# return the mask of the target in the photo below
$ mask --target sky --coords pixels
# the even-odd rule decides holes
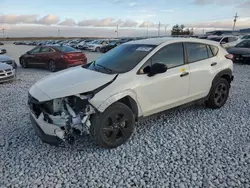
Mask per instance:
[[[165,35],[165,26],[167,29],[167,35],[174,24],[183,24],[188,28],[194,28],[195,33],[216,29],[231,29],[233,24],[233,17],[237,12],[239,16],[237,22],[236,29],[245,28],[250,27],[250,0],[165,0],[96,0],[92,1],[88,0],[43,0],[39,1],[31,0],[0,0],[0,34],[4,32],[4,37],[19,36],[87,36],[116,36],[116,26],[118,25],[118,36],[135,36],[146,35],[148,26],[150,35],[157,35],[157,31],[158,23],[161,22],[161,35]]]

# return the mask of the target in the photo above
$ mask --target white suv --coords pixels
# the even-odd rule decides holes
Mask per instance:
[[[219,42],[222,47],[227,48],[233,47],[237,45],[237,44],[243,40],[239,39],[241,38],[237,36],[210,36],[206,39],[214,41]]]
[[[178,38],[156,38],[129,42],[121,45],[105,54],[95,61],[85,65],[62,71],[53,74],[37,82],[29,91],[29,104],[31,112],[31,121],[41,139],[45,142],[52,144],[58,144],[62,140],[72,143],[74,140],[75,131],[82,133],[86,131],[90,133],[95,141],[101,146],[107,148],[113,148],[119,146],[129,139],[134,130],[135,123],[139,118],[148,116],[178,106],[202,99],[209,108],[221,108],[226,102],[229,94],[230,84],[233,79],[232,71],[233,71],[232,55],[227,53],[224,48],[212,41],[198,39]]]

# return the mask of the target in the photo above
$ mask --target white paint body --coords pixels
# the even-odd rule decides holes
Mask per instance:
[[[158,45],[155,49],[148,54],[140,63],[129,72],[118,75],[115,81],[97,93],[89,102],[101,112],[102,112],[113,103],[126,96],[130,96],[137,103],[138,111],[138,116],[147,116],[193,101],[206,97],[210,90],[214,77],[221,71],[227,69],[233,70],[233,65],[232,61],[225,58],[227,52],[219,45],[215,42],[206,40],[183,38],[178,38],[169,40],[165,39],[152,39],[139,41],[141,43],[145,41],[145,44],[154,44]],[[77,67],[72,69],[61,71],[43,79],[36,83],[30,90],[30,94],[40,102],[58,98],[65,97],[94,90],[98,87],[103,85],[113,79],[115,75],[106,74],[97,72],[79,67]],[[219,53],[214,57],[169,69],[167,72],[150,77],[145,74],[137,74],[138,71],[146,61],[160,49],[165,46],[177,42],[195,42],[213,45],[219,47]],[[183,73],[183,69],[190,74],[184,77],[179,77]],[[210,65],[216,61],[217,66],[212,66]],[[136,43],[137,41],[129,43]]]

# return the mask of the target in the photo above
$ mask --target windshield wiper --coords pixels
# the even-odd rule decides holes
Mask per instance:
[[[101,67],[105,70],[107,71],[105,72],[108,72],[110,74],[114,71],[102,65],[98,64],[95,64]]]

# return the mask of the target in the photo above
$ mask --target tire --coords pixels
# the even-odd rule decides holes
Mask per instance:
[[[205,105],[210,108],[215,109],[221,108],[226,102],[228,98],[229,94],[230,86],[229,82],[225,79],[224,78],[220,78],[212,87],[210,93],[209,98],[206,102],[205,100]]]
[[[98,46],[95,50],[96,52],[100,52],[100,48]]]
[[[93,116],[91,120],[92,120],[91,126],[90,128],[90,132],[93,139],[98,145],[104,148],[115,148],[123,144],[130,138],[134,131],[135,124],[135,120],[134,115],[130,108],[126,105],[122,103],[118,102],[116,102],[106,109],[102,114]]]
[[[48,64],[48,67],[49,71],[54,72],[58,71],[57,70],[57,67],[55,62],[52,60],[50,60]]]
[[[24,60],[26,59],[22,58],[20,60],[20,64],[22,68],[28,68],[28,63]]]

